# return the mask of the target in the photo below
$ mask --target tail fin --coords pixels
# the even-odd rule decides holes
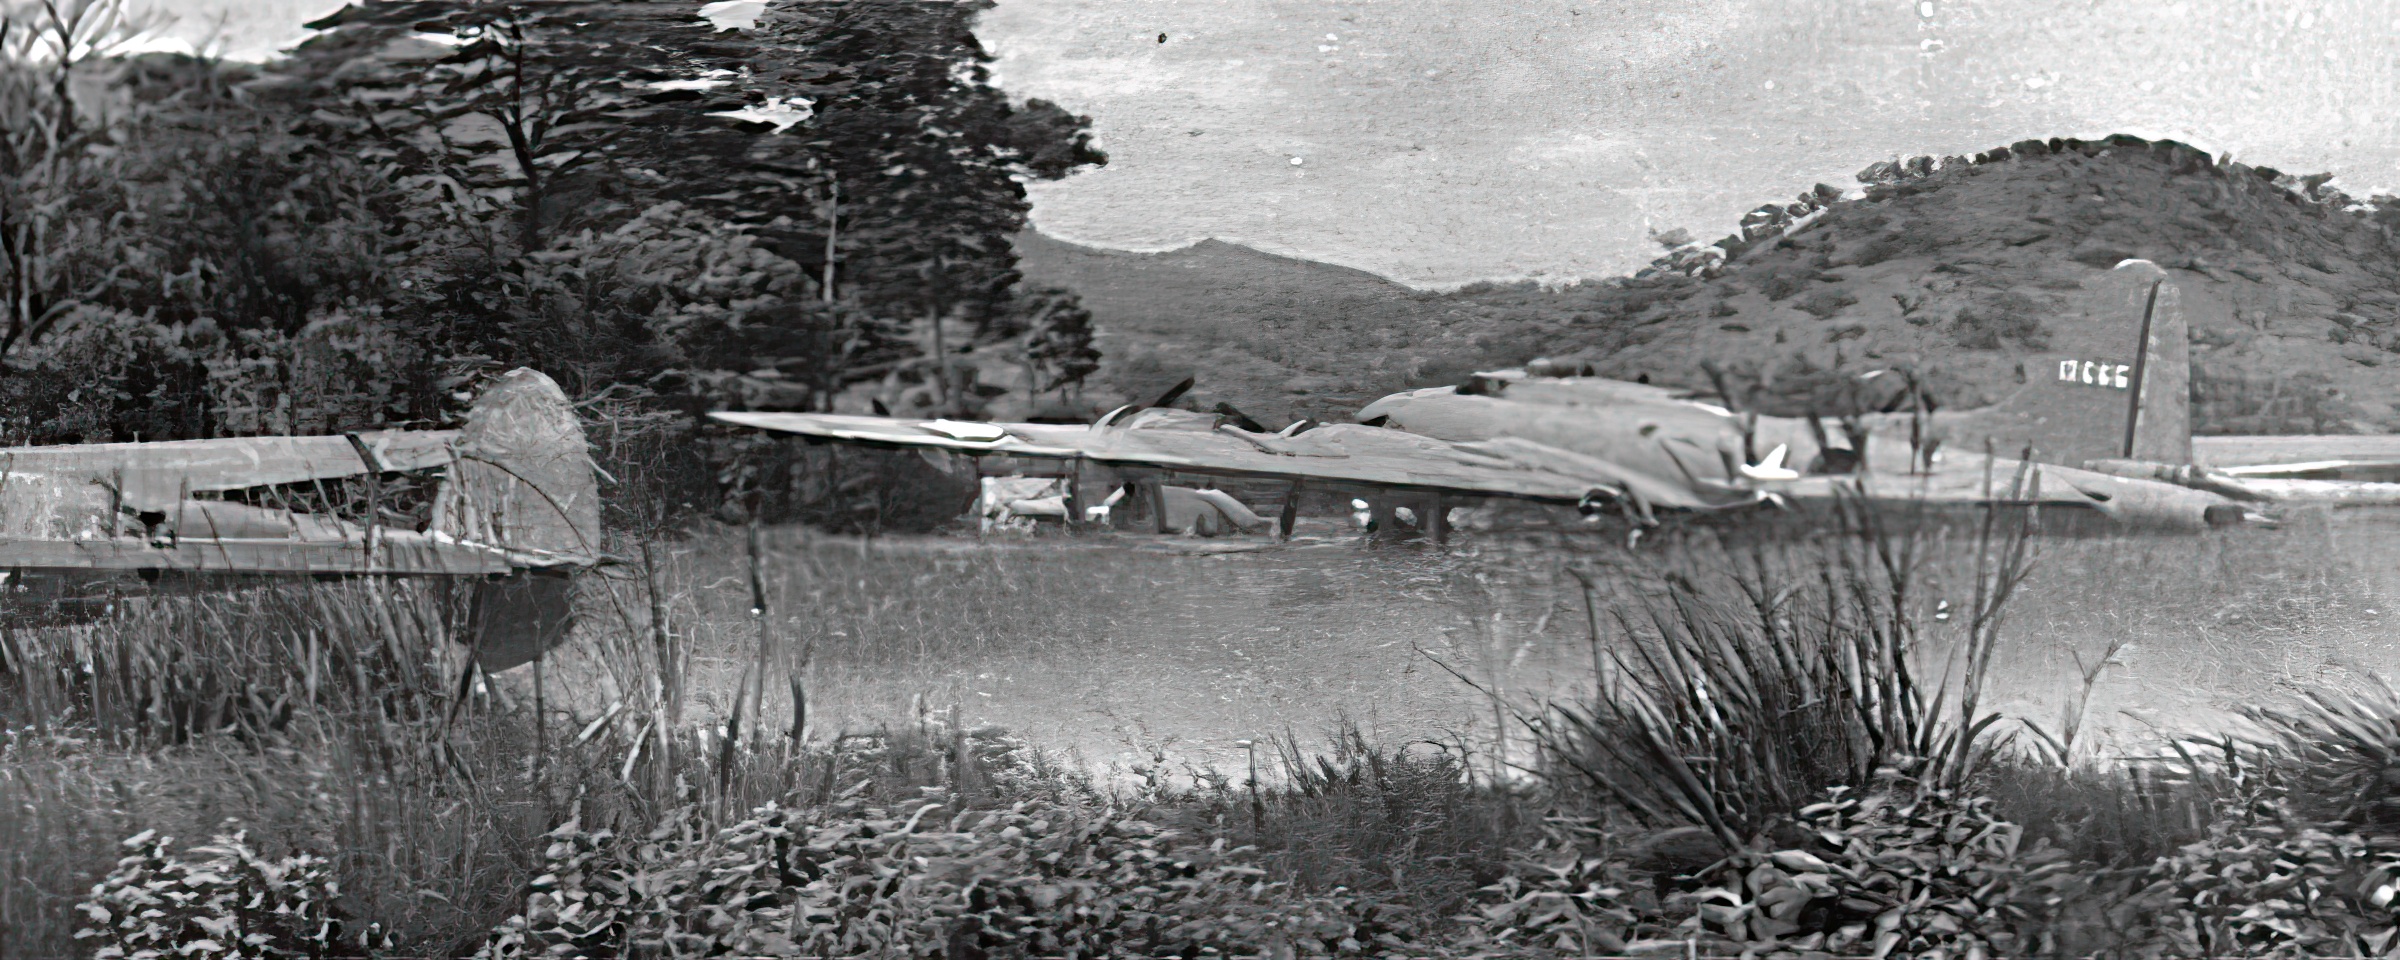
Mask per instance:
[[[563,391],[550,378],[529,368],[518,368],[501,377],[478,398],[457,441],[457,458],[437,491],[433,531],[452,538],[562,562],[587,561],[600,553],[597,483],[584,432]]]
[[[2190,371],[2188,323],[2182,303],[2182,291],[2148,261],[2127,261],[2119,270],[2138,264],[2159,275],[2150,285],[2134,367],[2123,457],[2134,460],[2179,465],[2192,463],[2189,375]]]
[[[1943,446],[1981,451],[1987,444],[2003,455],[2015,455],[2030,446],[2040,461],[2076,466],[2096,460],[2129,459],[2180,465],[2191,462],[2188,329],[2183,291],[2157,265],[2145,260],[2127,260],[2097,280],[2080,300],[2081,314],[2053,330],[2050,350],[2024,360],[2025,383],[2011,396],[1994,406],[1937,416]]]
[[[572,564],[590,562],[600,554],[599,503],[595,471],[581,426],[563,391],[550,378],[528,367],[506,373],[478,398],[457,441],[457,457],[436,492],[433,533],[506,550],[532,564],[570,569]],[[469,639],[482,670],[499,671],[531,661],[566,639],[574,625],[572,581],[550,571],[467,585]]]

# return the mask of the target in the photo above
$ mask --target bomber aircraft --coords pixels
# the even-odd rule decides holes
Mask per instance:
[[[1999,403],[1967,410],[1935,410],[1916,389],[1897,391],[1907,409],[1841,417],[1832,431],[1820,417],[1772,417],[1732,409],[1732,400],[1542,368],[1477,374],[1460,385],[1408,391],[1369,404],[1353,425],[1300,422],[1270,433],[1227,413],[1205,414],[1154,405],[1120,408],[1089,425],[990,423],[806,413],[716,412],[719,422],[835,442],[963,455],[984,464],[983,473],[1081,475],[1087,467],[1106,476],[1115,500],[1131,492],[1161,530],[1183,526],[1164,476],[1276,482],[1286,488],[1279,532],[1289,537],[1299,488],[1358,492],[1388,531],[1401,504],[1415,504],[1426,534],[1445,535],[1449,503],[1501,497],[1621,514],[1640,525],[1663,513],[1712,514],[1857,497],[1955,507],[2038,506],[2118,527],[2188,531],[2266,521],[2257,505],[2311,492],[2293,484],[2400,474],[2400,441],[2377,447],[2371,439],[2193,438],[2190,431],[2188,331],[2178,288],[2156,264],[2132,259],[2101,276],[2089,289],[2092,320],[2061,337],[2056,351],[2024,360],[2025,381]],[[1185,490],[1180,518],[1208,514],[1201,491]],[[2260,465],[2321,450],[2341,454],[2298,465]]]
[[[601,563],[597,481],[582,428],[560,387],[540,372],[523,367],[501,376],[478,396],[462,429],[0,448],[0,604],[19,607],[98,602],[178,585],[207,588],[268,578],[429,577],[466,582],[473,644],[480,668],[492,672],[527,662],[564,638],[571,625],[571,573]],[[438,471],[424,529],[382,521],[384,503],[368,503],[366,523],[282,505],[256,494],[362,479],[373,496],[387,476]]]

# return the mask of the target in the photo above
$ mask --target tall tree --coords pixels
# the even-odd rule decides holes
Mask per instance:
[[[1057,288],[1043,288],[1020,296],[1020,313],[1023,318],[1026,356],[1034,378],[1031,388],[1037,394],[1068,387],[1078,391],[1084,379],[1099,369],[1101,356],[1094,344],[1093,317],[1073,291]]]
[[[124,0],[56,0],[47,3],[0,6],[0,298],[0,361],[8,358],[78,311],[88,309],[113,285],[122,269],[115,251],[125,234],[109,221],[121,208],[121,196],[113,189],[115,151],[91,149],[105,142],[121,114],[113,115],[107,97],[90,95],[101,78],[94,69],[140,35],[140,25],[128,18]]]
[[[513,187],[534,203],[527,222],[626,219],[655,201],[675,200],[752,229],[791,259],[815,262],[836,223],[814,211],[838,191],[843,209],[834,246],[845,292],[871,311],[912,316],[963,309],[981,324],[1004,314],[1016,271],[1011,238],[1025,226],[1025,180],[1054,179],[1107,158],[1091,147],[1084,120],[1041,100],[1015,105],[991,81],[971,21],[986,3],[943,0],[837,0],[772,8],[750,29],[715,29],[683,4],[570,0],[368,0],[312,25],[330,31],[300,48],[296,71],[321,85],[357,133],[397,142],[386,148],[409,173],[471,183],[450,170],[502,171],[513,182],[468,187],[488,195]],[[459,43],[439,57],[422,50],[427,32]]]

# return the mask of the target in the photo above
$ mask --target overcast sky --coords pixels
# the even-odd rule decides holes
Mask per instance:
[[[1421,286],[1525,275],[1556,280],[1627,273],[1655,254],[1648,233],[1683,226],[1702,238],[1728,232],[1746,209],[1822,182],[1853,188],[1851,174],[1874,160],[1907,153],[1970,153],[2027,137],[2096,136],[2119,131],[2172,138],[2294,172],[2331,171],[2350,192],[2400,186],[2400,3],[2387,0],[1115,0],[1001,0],[979,27],[1004,87],[1091,115],[1110,166],[1034,189],[1036,226],[1070,241],[1151,250],[1214,237],[1366,269]],[[183,32],[197,37],[222,8],[237,53],[290,42],[298,21],[340,6],[323,0],[153,0],[182,14]]]

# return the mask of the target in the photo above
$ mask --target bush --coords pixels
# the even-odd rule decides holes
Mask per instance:
[[[1834,290],[1822,290],[1802,298],[1798,305],[1799,309],[1821,319],[1828,319],[1838,314],[1844,309],[1857,304],[1858,300],[1855,296]]]
[[[2206,837],[2156,861],[2149,872],[2154,883],[2144,893],[2157,911],[2175,918],[2157,931],[2171,949],[2263,957],[2382,954],[2400,944],[2400,806],[2393,789],[2400,773],[2400,695],[2380,684],[2371,691],[2350,695],[2311,691],[2295,709],[2252,709],[2247,714],[2266,734],[2245,744],[2227,741],[2224,758],[2208,768],[2186,758],[2196,779],[2213,780],[2222,798]]]
[[[1883,955],[2012,955],[2023,942],[2021,931],[2042,880],[2065,867],[2065,857],[2045,847],[2020,852],[2021,828],[1992,815],[1990,800],[1936,787],[1898,770],[1886,769],[1867,792],[1835,787],[1827,801],[1802,810],[1797,820],[1814,838],[1813,848],[1738,855],[1721,873],[1718,885],[1699,892],[1696,924],[1740,941],[1771,941],[1802,950]]]
[[[2013,292],[2002,294],[1959,311],[1953,321],[1958,345],[1969,349],[1998,350],[2011,345],[2039,351],[2048,347],[2048,333],[2040,318],[2049,308],[2030,297]]]
[[[1623,952],[1640,917],[1626,899],[1628,872],[1623,861],[1610,856],[1602,832],[1569,817],[1546,820],[1541,841],[1511,857],[1509,874],[1484,890],[1496,900],[1467,920],[1494,944],[1522,944],[1545,947],[1571,956]]]
[[[1119,809],[1090,809],[1059,801],[1023,801],[1001,810],[958,811],[937,798],[907,809],[842,802],[809,811],[769,804],[739,823],[710,832],[689,809],[637,840],[570,822],[557,830],[521,913],[500,925],[477,958],[544,957],[562,949],[591,955],[964,956],[1186,956],[1264,952],[1334,955],[1364,951],[1344,901],[1295,896],[1285,885],[1267,882],[1247,849],[1186,839]]]
[[[2246,957],[2381,956],[2400,939],[2400,847],[2390,838],[2371,838],[2330,825],[2307,823],[2281,802],[2234,803],[2237,808],[2211,826],[2208,838],[2154,864],[2154,885],[2143,893],[2155,906],[2158,936],[2173,954]]]
[[[194,848],[179,856],[171,851],[172,839],[147,831],[123,841],[132,852],[78,907],[93,925],[77,932],[77,939],[95,940],[95,960],[135,960],[199,954],[215,957],[267,960],[366,956],[369,949],[391,945],[376,925],[347,938],[334,903],[341,896],[324,860],[307,854],[269,861],[248,846],[243,833],[215,837],[215,845]]]

